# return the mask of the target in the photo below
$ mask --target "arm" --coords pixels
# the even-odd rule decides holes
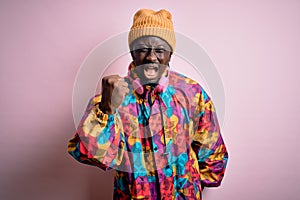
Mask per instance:
[[[122,129],[122,124],[118,114],[106,114],[101,111],[99,107],[99,103],[101,102],[101,96],[97,95],[91,99],[88,105],[84,115],[77,129],[74,137],[68,143],[68,153],[72,155],[77,161],[87,164],[97,166],[104,170],[106,170],[120,164],[124,151],[124,137]]]
[[[192,143],[192,147],[195,152],[197,156],[199,167],[200,176],[201,182],[202,187],[216,187],[220,185],[224,174],[228,158],[228,154],[223,140],[220,132],[220,128],[218,122],[214,106],[211,100],[207,95],[203,89],[202,90],[199,96],[198,110],[199,115],[198,119],[199,119],[198,127],[196,127],[196,132]]]

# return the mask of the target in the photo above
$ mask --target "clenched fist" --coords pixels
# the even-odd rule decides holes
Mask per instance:
[[[128,94],[129,90],[127,82],[125,82],[123,78],[118,75],[112,75],[104,77],[103,76],[102,83],[102,98],[101,102],[99,106],[100,106],[101,111],[107,114],[113,114],[123,101],[126,95]]]

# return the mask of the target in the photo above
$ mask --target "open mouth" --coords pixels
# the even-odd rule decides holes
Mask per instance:
[[[144,74],[146,79],[156,79],[158,75],[159,66],[156,64],[146,64],[148,65],[144,66]]]
[[[148,65],[144,67],[144,70],[147,72],[152,72],[150,71],[157,72],[159,68],[157,65],[151,65],[153,64],[149,65]]]
[[[157,82],[159,79],[161,74],[161,70],[162,70],[164,66],[163,66],[159,63],[146,63],[141,65],[140,65],[136,68],[136,72],[137,72],[139,77],[141,80],[142,84],[145,84]]]

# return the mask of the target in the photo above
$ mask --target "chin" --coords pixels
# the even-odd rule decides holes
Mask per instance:
[[[141,81],[143,85],[152,84],[157,84],[159,80],[159,78],[151,79],[143,78]]]
[[[147,83],[150,84],[157,84],[158,83],[158,79],[152,80],[154,79],[150,80],[147,80]]]

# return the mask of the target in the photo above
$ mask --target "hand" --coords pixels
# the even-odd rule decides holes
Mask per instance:
[[[123,101],[126,95],[128,94],[129,90],[128,85],[124,80],[123,78],[118,75],[111,75],[109,76],[103,77],[102,82],[102,99],[100,104],[99,105],[101,111],[107,114],[113,114]]]

